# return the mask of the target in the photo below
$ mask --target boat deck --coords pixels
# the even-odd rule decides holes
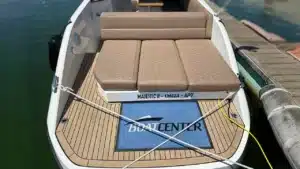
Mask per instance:
[[[116,147],[118,136],[120,120],[116,117],[100,110],[82,101],[70,96],[66,105],[63,116],[60,121],[56,131],[56,134],[61,146],[66,154],[72,162],[80,166],[101,167],[122,167],[147,152],[147,150],[118,150]],[[232,103],[230,107],[226,106],[203,120],[209,137],[211,146],[204,149],[227,158],[231,157],[235,152],[240,143],[244,131],[224,117],[223,113],[228,114],[230,109],[230,114],[238,123],[243,124],[234,105]],[[204,155],[197,151],[186,148],[176,149],[167,148],[154,151],[129,167],[151,167],[172,166],[198,164],[213,162],[219,160],[208,156]],[[122,112],[122,103],[108,103],[103,100],[98,93],[96,81],[92,73],[95,57],[94,55],[87,55],[84,59],[80,70],[78,74],[73,88],[77,94],[113,111],[120,113]],[[200,100],[196,102],[202,113],[202,115],[217,104],[219,100]]]

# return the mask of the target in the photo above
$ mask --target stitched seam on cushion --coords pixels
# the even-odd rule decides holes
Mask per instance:
[[[173,40],[172,39],[173,43],[173,46],[174,44],[176,51],[177,49],[177,57],[179,58],[180,62],[181,65],[185,76],[185,78],[187,82],[187,90],[189,86],[189,81],[184,67],[183,63],[181,59],[179,50],[178,46],[177,46],[175,41]]]

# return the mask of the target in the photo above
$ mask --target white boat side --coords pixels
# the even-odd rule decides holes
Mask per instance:
[[[107,1],[91,2],[91,0],[84,0],[74,13],[70,19],[70,23],[66,27],[63,38],[52,86],[51,96],[47,120],[48,134],[57,160],[63,169],[88,169],[92,167],[79,166],[71,162],[64,152],[58,141],[55,131],[62,114],[69,95],[56,88],[56,84],[72,87],[81,64],[85,53],[95,53],[100,42],[99,27],[99,13],[112,10],[111,4]],[[215,14],[213,18],[212,37],[212,41],[233,71],[237,74],[238,70],[235,58],[229,38],[225,29],[219,18]],[[246,129],[250,130],[250,115],[244,91],[242,88],[238,93],[234,100],[235,105],[240,113]],[[233,167],[221,162],[213,162],[204,164],[183,166],[165,167],[163,168],[174,169],[185,169],[189,168],[198,169],[222,169],[231,168]],[[229,159],[232,161],[237,161],[241,160],[243,152],[244,152],[248,138],[248,133],[244,132],[240,143],[235,154]],[[199,0],[199,1],[211,14],[213,11],[205,1]],[[85,41],[82,45],[76,46],[78,44],[77,40],[77,36],[84,37]]]

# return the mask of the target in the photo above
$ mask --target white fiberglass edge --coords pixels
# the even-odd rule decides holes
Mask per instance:
[[[229,37],[226,30],[224,26],[221,22],[219,17],[215,16],[213,16],[212,36],[211,40],[214,45],[218,50],[223,58],[237,76],[238,76],[239,73],[237,63]],[[241,98],[239,100],[235,100],[235,104],[245,124],[246,129],[250,129],[250,115],[246,98],[245,94],[243,89],[241,89],[239,93],[238,91],[237,97]],[[206,3],[203,1],[201,1],[201,3]]]
[[[239,71],[238,70],[237,63],[229,37],[225,28],[219,17],[215,16],[215,13],[204,0],[199,0],[199,1],[213,16],[212,36],[211,40],[222,56],[223,58],[226,62],[231,68],[236,75],[238,75]],[[244,123],[245,127],[245,129],[249,131],[250,129],[250,114],[246,97],[244,90],[245,89],[241,89],[237,94],[235,100],[234,98],[234,103]],[[243,153],[246,147],[247,141],[249,136],[248,132],[244,131],[243,136],[242,138],[239,146],[235,153],[230,159],[235,160],[241,160],[242,156]]]
[[[235,56],[229,37],[225,28],[223,24],[220,22],[220,18],[215,16],[213,17],[212,34],[211,40],[214,45],[217,49],[223,58],[226,62],[231,68],[235,74],[238,74],[238,69]]]
[[[213,15],[215,15],[216,14],[212,8],[204,1],[206,0],[198,0],[199,3],[204,7],[205,7],[206,10]]]
[[[63,83],[63,80],[65,76],[69,76],[69,74],[66,74],[65,71],[69,66],[66,66],[67,53],[70,52],[69,49],[69,44],[71,37],[71,33],[73,29],[75,22],[84,9],[90,2],[89,0],[84,0],[77,9],[74,13],[70,19],[70,22],[66,27],[64,32],[59,54],[55,74],[52,84],[52,88],[50,101],[47,120],[47,124],[49,132],[49,134],[55,134],[55,131],[59,117],[58,113],[61,112],[65,104],[65,103],[60,102],[62,101],[61,95],[63,93],[59,90],[55,91],[54,86],[57,82],[59,84]],[[54,78],[57,77],[58,77],[58,79]],[[63,101],[66,102],[66,99]],[[68,73],[72,73],[74,72],[70,72]]]
[[[100,95],[108,102],[124,102],[139,101],[143,101],[174,100],[193,100],[198,99],[196,100],[203,99],[223,99],[231,92],[223,91],[199,92],[179,91],[171,92],[173,91],[167,92],[140,92],[136,90],[137,91],[107,91],[103,90],[101,86],[97,82],[97,86],[99,94]]]
[[[76,165],[70,161],[62,149],[59,143],[55,134],[55,130],[57,126],[57,122],[60,117],[57,113],[61,112],[65,104],[66,100],[65,98],[61,98],[62,92],[58,89],[55,93],[53,88],[51,93],[51,97],[50,102],[47,120],[47,124],[49,137],[55,154],[60,165],[64,169],[89,169],[92,167],[85,167]],[[68,76],[68,74],[64,74],[66,56],[71,35],[72,30],[75,22],[83,11],[89,4],[91,0],[84,0],[77,9],[70,19],[71,23],[66,27],[63,38],[58,60],[55,76],[59,77],[58,79],[58,83],[62,83],[63,76]],[[245,125],[245,128],[249,130],[250,128],[250,118],[249,111],[243,88],[238,93],[234,101],[243,120]],[[196,165],[178,166],[172,167],[162,167],[169,169],[231,169],[232,167],[225,164],[221,162],[215,162],[213,163],[202,164]],[[225,41],[227,51],[229,55],[230,66],[232,67],[233,71],[237,73],[237,68],[235,60],[232,59],[233,51],[229,49],[228,43],[230,44],[226,31],[222,24],[214,16],[214,25],[217,25],[219,29],[221,26],[221,35]],[[248,133],[244,132],[241,142],[236,152],[229,160],[235,161],[239,161],[246,146],[248,138]],[[210,13],[214,14],[213,10],[202,0],[198,0]],[[158,169],[157,167],[152,169]],[[53,85],[55,81],[54,78]],[[214,34],[214,30],[212,33]],[[67,97],[68,95],[64,96]],[[60,100],[63,99],[64,101]]]

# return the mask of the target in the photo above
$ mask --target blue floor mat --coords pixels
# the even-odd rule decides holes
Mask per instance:
[[[132,119],[139,121],[147,126],[155,129],[172,136],[178,132],[198,118],[202,116],[198,103],[195,101],[173,101],[171,102],[145,102],[123,103],[121,113],[126,116]],[[152,132],[150,132],[145,129],[138,127],[132,123],[128,123],[127,121],[121,120],[119,126],[117,142],[116,149],[117,151],[130,150],[145,150],[150,149],[154,147],[166,139]],[[203,120],[198,122],[176,137],[177,138],[201,148],[211,148],[212,144],[205,125]],[[168,142],[159,148],[161,149],[180,149],[185,148],[184,146],[174,142]]]

